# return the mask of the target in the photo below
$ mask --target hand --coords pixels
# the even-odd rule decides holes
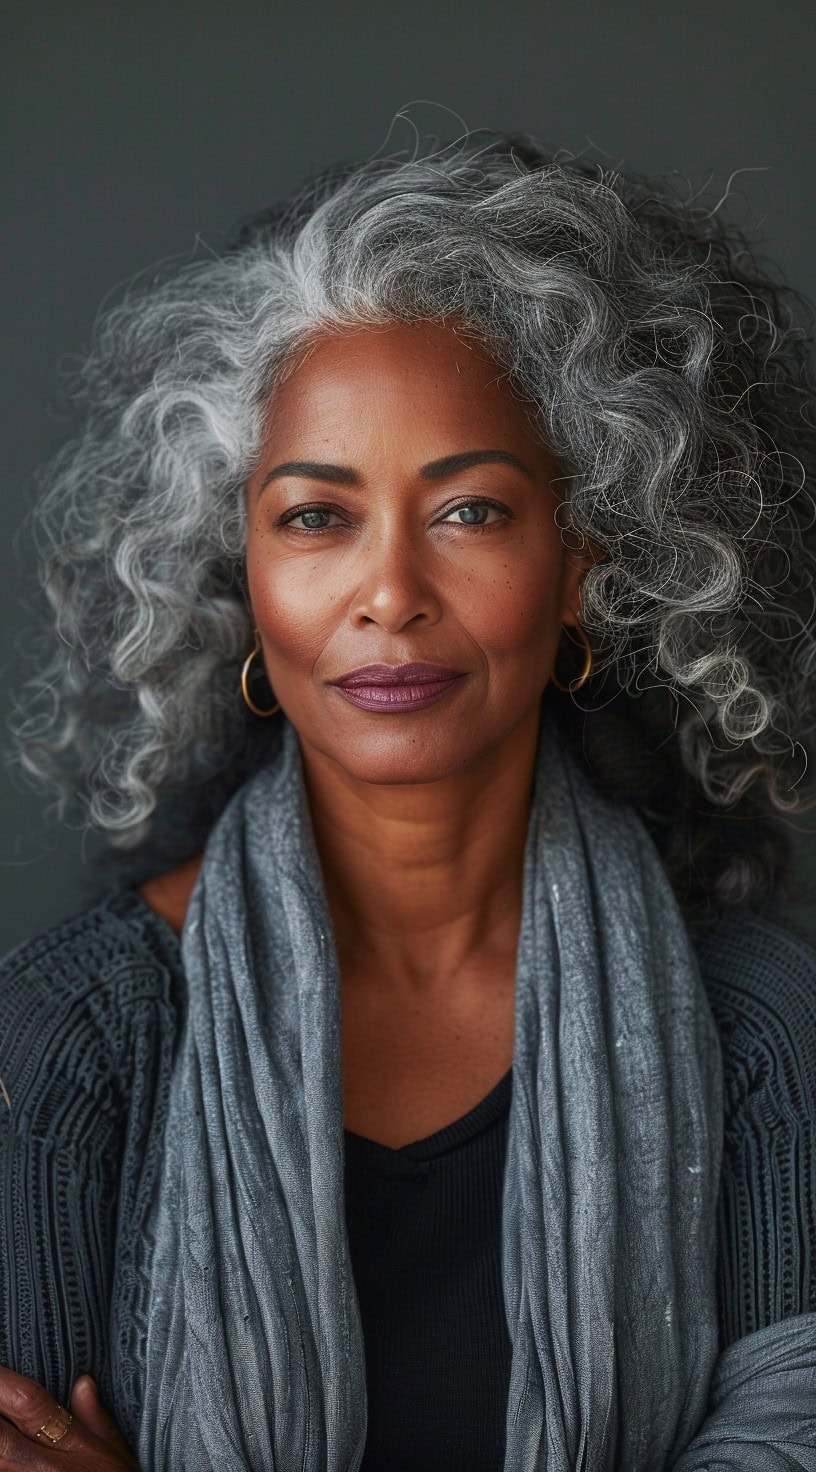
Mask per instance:
[[[90,1376],[82,1376],[74,1384],[70,1404],[71,1421],[66,1432],[53,1443],[44,1431],[38,1438],[37,1431],[54,1416],[53,1431],[59,1431],[56,1422],[68,1420],[62,1407],[40,1384],[7,1368],[0,1368],[0,1472],[24,1469],[28,1472],[98,1472],[139,1472],[138,1464],[121,1435],[113,1419],[103,1407],[95,1383]]]

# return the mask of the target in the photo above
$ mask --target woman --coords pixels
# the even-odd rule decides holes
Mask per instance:
[[[107,898],[11,953],[3,971],[4,1221],[9,1243],[0,1398],[5,1466],[151,1469],[676,1468],[816,1466],[816,1144],[816,951],[770,913],[791,882],[783,811],[795,807],[814,706],[812,380],[787,300],[717,220],[637,181],[547,158],[525,140],[495,137],[329,173],[241,230],[222,259],[198,262],[127,300],[104,318],[84,374],[85,430],[57,459],[40,515],[45,580],[60,632],[16,727],[25,768],[74,795],[116,851],[137,859]]]

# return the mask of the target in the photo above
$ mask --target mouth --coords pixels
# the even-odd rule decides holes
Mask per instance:
[[[459,677],[462,672],[448,667],[424,662],[414,662],[391,665],[381,663],[371,664],[356,668],[331,683],[344,689],[351,688],[379,686],[393,687],[398,686],[428,684],[451,680]]]
[[[360,708],[376,712],[392,714],[420,709],[435,703],[463,678],[464,672],[428,663],[408,663],[400,665],[373,664],[358,668],[330,683],[344,698]]]

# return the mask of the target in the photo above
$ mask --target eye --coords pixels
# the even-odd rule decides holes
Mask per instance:
[[[441,522],[450,524],[450,518],[458,518],[453,524],[477,528],[510,519],[511,514],[508,508],[497,502],[483,498],[471,498],[448,510]]]
[[[472,497],[447,510],[438,520],[438,524],[457,525],[476,530],[512,520],[512,512],[504,504],[485,498]],[[295,531],[314,534],[330,530],[335,530],[344,525],[343,514],[338,509],[324,504],[290,509],[280,519],[279,524]]]
[[[330,517],[338,515],[331,507],[319,507],[303,508],[299,510],[292,510],[281,517],[281,524],[292,527],[298,531],[316,532],[331,529]]]

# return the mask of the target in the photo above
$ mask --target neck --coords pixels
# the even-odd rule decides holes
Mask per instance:
[[[377,974],[414,991],[447,985],[473,968],[474,958],[515,958],[523,892],[523,863],[537,748],[539,708],[498,747],[469,768],[434,783],[386,786],[360,782],[311,748],[302,748],[306,786],[341,968]]]

